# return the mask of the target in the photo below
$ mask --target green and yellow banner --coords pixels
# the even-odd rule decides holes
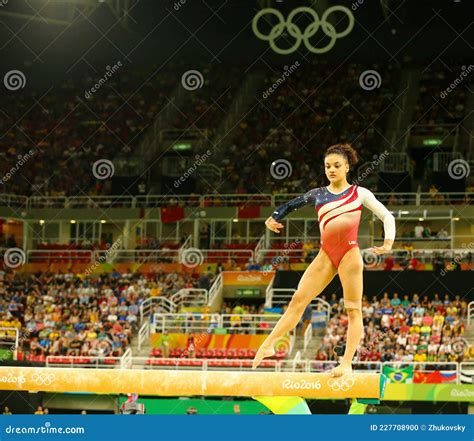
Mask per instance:
[[[397,384],[391,383],[387,385],[383,401],[422,401],[441,402],[445,401],[464,402],[470,402],[474,403],[474,385],[462,384]]]

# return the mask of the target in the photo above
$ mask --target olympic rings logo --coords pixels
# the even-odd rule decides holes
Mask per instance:
[[[298,49],[302,41],[310,52],[317,54],[326,53],[332,49],[337,39],[347,36],[352,30],[354,26],[354,17],[350,9],[341,5],[337,5],[328,8],[323,14],[320,20],[316,11],[308,7],[298,7],[291,12],[286,20],[281,12],[273,8],[267,8],[263,9],[256,14],[252,22],[252,29],[257,38],[265,41],[269,41],[270,46],[277,54],[286,55],[292,53]],[[341,32],[337,32],[334,26],[328,20],[329,15],[337,11],[342,12],[347,15],[349,22],[347,28]],[[268,14],[273,15],[280,21],[271,29],[269,35],[262,34],[258,28],[259,19]],[[318,32],[320,27],[330,40],[326,46],[320,47],[314,47],[308,40]],[[303,32],[293,21],[294,17],[301,13],[307,13],[312,17],[313,21]],[[275,40],[282,35],[286,28],[289,34],[295,39],[295,43],[289,48],[281,48],[277,46]]]
[[[339,391],[343,391],[345,392],[352,388],[355,382],[353,378],[346,379],[344,378],[335,379],[337,378],[332,378],[328,380],[327,384],[332,390],[336,392]]]
[[[33,382],[39,386],[46,385],[44,386],[48,386],[50,385],[54,382],[55,378],[55,374],[33,374],[32,379]]]

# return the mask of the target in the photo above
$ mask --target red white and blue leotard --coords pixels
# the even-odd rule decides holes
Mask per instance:
[[[358,246],[357,238],[361,215],[362,206],[369,208],[384,224],[385,239],[395,239],[395,221],[393,216],[382,203],[378,201],[370,190],[356,185],[352,185],[344,191],[338,194],[331,193],[326,186],[313,189],[302,195],[278,207],[271,216],[278,222],[293,211],[310,203],[314,205],[318,218],[321,236],[321,246],[337,269],[342,258],[350,249]]]

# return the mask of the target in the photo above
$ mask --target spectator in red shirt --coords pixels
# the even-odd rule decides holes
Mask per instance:
[[[412,270],[417,271],[419,268],[419,264],[420,262],[414,257],[410,259],[408,266],[408,270]]]
[[[386,257],[384,263],[384,271],[390,271],[393,269],[394,265],[394,261],[393,257],[389,255],[389,256]]]

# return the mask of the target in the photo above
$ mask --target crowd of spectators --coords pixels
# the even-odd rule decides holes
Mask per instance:
[[[309,188],[322,185],[324,148],[336,142],[349,142],[360,151],[362,158],[361,164],[367,160],[374,160],[373,155],[380,153],[383,142],[384,125],[388,114],[387,109],[396,93],[396,71],[390,66],[372,66],[380,73],[382,80],[380,87],[370,91],[364,90],[359,83],[359,77],[367,67],[353,64],[338,67],[319,60],[317,65],[303,65],[294,70],[278,88],[266,98],[257,97],[257,101],[240,123],[231,146],[226,151],[221,165],[229,179],[227,183],[228,191],[254,193],[268,192],[275,187],[275,180],[269,171],[273,162],[278,159],[286,159],[292,166],[291,175],[278,181],[278,193],[300,193],[303,179],[304,185]],[[269,86],[281,76],[283,69],[268,78]],[[311,163],[295,162],[301,155],[312,157]],[[243,157],[246,163],[241,166]]]
[[[21,94],[4,90],[2,94],[2,117],[0,121],[0,175],[5,176],[10,170],[15,169],[10,179],[3,181],[4,192],[27,195],[58,196],[75,194],[82,195],[96,195],[107,194],[106,181],[94,178],[91,166],[99,159],[113,160],[118,157],[128,157],[136,151],[144,131],[168,101],[177,83],[177,75],[150,75],[154,70],[142,71],[120,66],[95,92],[87,94],[108,70],[104,68],[104,73],[89,72],[78,78],[71,78],[46,93],[33,90]]]
[[[244,73],[240,67],[234,66],[225,66],[221,64],[216,64],[199,69],[202,76],[202,83],[199,88],[185,91],[185,105],[179,108],[177,114],[173,122],[173,128],[183,130],[188,129],[201,131],[209,139],[214,136],[220,122],[226,117],[230,110],[233,98],[244,79],[243,77]]]
[[[115,70],[101,86],[91,91],[100,78],[100,72],[87,72],[79,78],[70,78],[47,93],[32,90],[22,94],[2,92],[2,118],[0,122],[0,176],[5,176],[14,169],[13,175],[3,182],[5,193],[50,196],[77,195],[106,195],[111,193],[110,181],[97,180],[92,173],[92,164],[99,159],[113,160],[137,155],[137,149],[148,126],[166,105],[175,99],[181,103],[171,117],[169,130],[199,130],[211,141],[229,112],[248,75],[256,74],[262,66],[245,73],[240,66],[217,65],[199,67],[199,87],[186,86],[182,67],[173,65],[165,72],[155,73],[123,66]],[[268,193],[275,189],[275,174],[269,172],[277,159],[286,159],[292,166],[286,178],[278,181],[278,193],[300,193],[302,187],[309,188],[323,185],[323,150],[336,142],[350,142],[361,154],[361,163],[374,160],[383,150],[386,125],[399,85],[400,70],[392,66],[351,64],[335,65],[318,59],[317,64],[302,64],[286,75],[283,82],[278,81],[289,66],[279,67],[265,67],[263,86],[279,85],[270,93],[258,93],[252,96],[249,109],[240,121],[229,148],[215,154],[211,162],[219,166],[225,179],[216,186],[212,179],[201,179],[196,183],[195,194],[224,193]],[[441,131],[440,125],[460,122],[464,115],[468,81],[464,81],[443,98],[439,97],[441,91],[450,85],[463,70],[460,66],[448,68],[435,63],[422,72],[419,98],[415,108],[414,118],[418,124],[436,124]],[[361,87],[361,75],[368,70],[375,70],[381,77],[375,88]],[[301,155],[312,158],[311,162],[295,162]],[[148,192],[143,181],[141,194]]]
[[[461,81],[454,87],[450,87],[460,76],[467,66],[453,65],[448,66],[444,63],[438,62],[434,62],[427,68],[422,70],[419,86],[419,95],[418,100],[415,106],[414,118],[415,126],[413,129],[415,133],[422,134],[442,134],[446,132],[442,125],[447,124],[458,124],[463,120],[465,112],[465,107],[468,95],[469,80]],[[450,88],[449,92],[446,88]]]
[[[467,302],[458,295],[454,299],[447,293],[443,299],[436,293],[431,300],[426,296],[421,297],[417,294],[410,296],[405,294],[402,299],[397,292],[390,298],[387,292],[380,299],[374,298],[370,300],[364,295],[362,309],[364,325],[364,336],[357,353],[357,361],[390,362],[458,362],[463,360],[464,353],[467,348],[462,337],[465,330],[463,319],[467,313]],[[338,301],[335,294],[329,300],[332,310],[331,315],[321,347],[317,352],[316,359],[321,361],[338,359],[335,348],[342,345],[347,332],[348,320],[342,301]]]
[[[19,355],[42,361],[47,355],[66,356],[81,356],[120,357],[130,344],[133,333],[137,331],[140,323],[140,306],[145,298],[161,295],[168,298],[183,287],[196,287],[198,274],[159,273],[147,275],[127,273],[122,274],[118,273],[102,274],[92,277],[72,273],[56,274],[49,273],[25,275],[8,272],[0,272],[0,327],[15,327],[19,329]]]

